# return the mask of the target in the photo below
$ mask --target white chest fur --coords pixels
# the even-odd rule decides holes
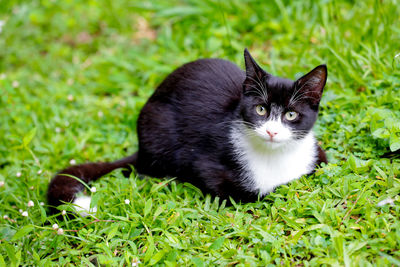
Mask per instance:
[[[254,140],[251,136],[243,134],[239,129],[233,129],[231,137],[234,145],[237,158],[242,166],[243,173],[245,177],[241,184],[248,190],[264,195],[270,192],[278,186],[299,178],[303,175],[311,172],[314,168],[317,157],[316,141],[312,132],[300,140],[292,141],[288,144],[277,149],[271,149],[259,142]]]

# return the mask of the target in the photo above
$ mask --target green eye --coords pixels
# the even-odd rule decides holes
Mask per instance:
[[[285,113],[285,116],[286,120],[291,121],[295,120],[298,116],[298,113],[294,111],[289,111]]]
[[[258,115],[262,116],[266,114],[266,108],[262,105],[257,105],[256,107],[256,111]]]

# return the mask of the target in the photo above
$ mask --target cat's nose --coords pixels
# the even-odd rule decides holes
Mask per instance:
[[[271,132],[267,130],[266,131],[267,133],[271,138],[277,135],[279,133],[275,132]]]

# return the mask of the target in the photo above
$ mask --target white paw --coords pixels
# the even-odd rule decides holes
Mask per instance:
[[[91,198],[92,197],[84,196],[79,196],[78,198],[77,196],[73,202],[74,206],[75,204],[75,209],[80,216],[84,217],[91,215],[89,214],[97,212],[97,207],[90,208]]]

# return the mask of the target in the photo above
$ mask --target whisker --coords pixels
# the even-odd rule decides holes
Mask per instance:
[[[263,83],[257,75],[257,80],[256,80],[253,78],[249,76],[246,76],[246,78],[250,79],[256,83],[261,89],[262,93],[264,96],[265,102],[268,98],[268,94],[267,89],[264,84],[264,81]],[[248,83],[247,85],[249,85]]]
[[[246,125],[253,128],[257,126],[253,123],[241,120],[234,120],[232,121],[225,121],[218,123],[217,124],[217,125],[221,125],[226,126],[224,125],[231,127],[233,125]]]
[[[253,90],[248,91],[250,92],[254,91],[256,93],[266,102],[267,102],[268,97],[266,93],[261,89],[254,86],[251,86],[250,84],[250,86]]]
[[[293,105],[300,100],[308,98],[318,100],[318,99],[319,98],[310,96],[304,97],[304,95],[311,93],[319,93],[319,90],[310,90],[303,92],[299,95],[298,94],[304,87],[309,85],[313,81],[306,81],[302,86],[298,88],[296,87],[292,96],[289,101],[289,105]]]

